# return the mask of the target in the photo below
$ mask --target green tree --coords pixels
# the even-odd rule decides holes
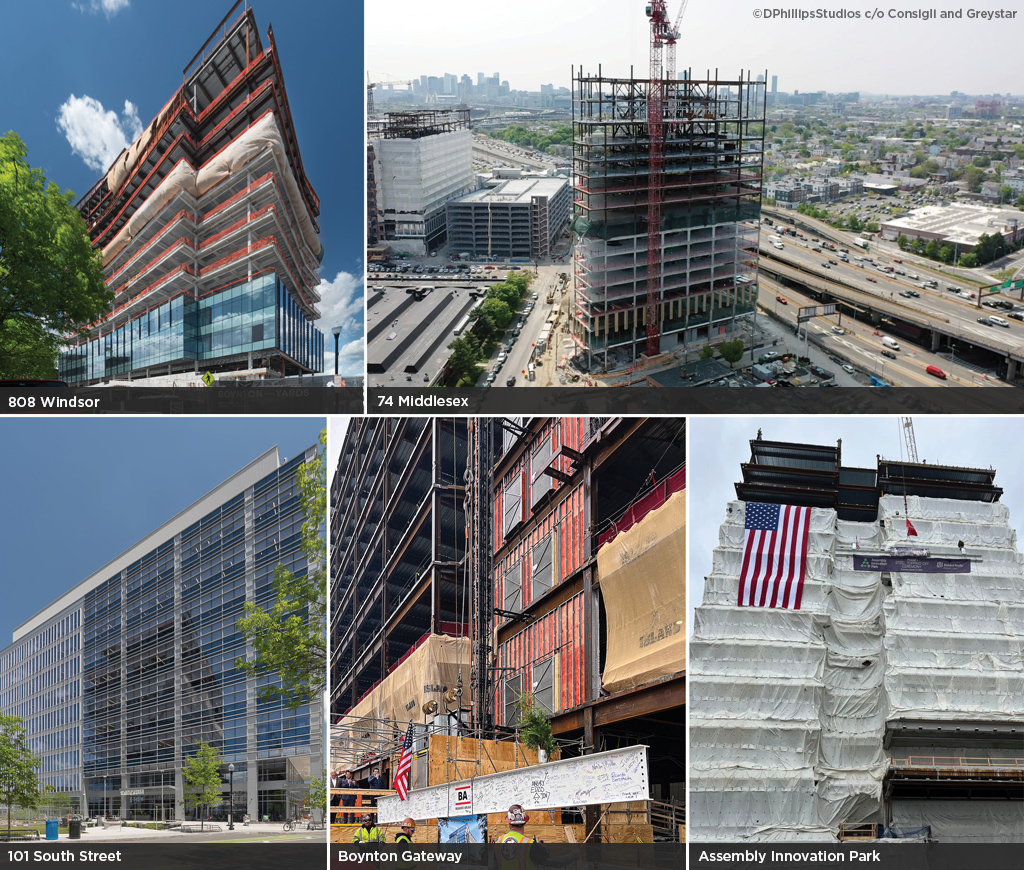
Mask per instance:
[[[493,297],[487,299],[481,304],[477,310],[483,315],[489,317],[498,331],[503,331],[509,324],[512,318],[512,312],[509,306],[505,301]]]
[[[979,265],[977,256],[973,253],[969,253],[961,256],[958,263],[959,266],[965,268],[973,268]]]
[[[9,715],[0,715],[0,799],[7,807],[7,833],[9,838],[11,831],[11,812],[13,807],[31,808],[38,805],[40,789],[37,774],[38,761],[29,748],[26,730],[20,717]]]
[[[719,350],[723,359],[730,364],[731,367],[742,358],[744,351],[744,344],[743,339],[739,338],[722,343],[719,347]]]
[[[984,173],[979,169],[972,166],[964,171],[962,178],[966,183],[970,191],[976,193],[980,191],[984,178]]]
[[[327,811],[327,798],[328,794],[327,785],[327,767],[323,768],[319,777],[310,779],[307,787],[305,800],[310,809],[319,809],[326,813]]]
[[[197,752],[185,760],[182,766],[182,775],[184,783],[183,795],[187,809],[197,810],[221,799],[221,756],[217,749],[204,741],[201,741]],[[206,813],[200,815],[202,830]]]
[[[454,340],[447,346],[452,352],[448,362],[449,369],[452,373],[452,379],[456,383],[464,377],[476,372],[477,362],[481,359],[482,349],[480,340],[471,332]]]
[[[699,359],[704,360],[713,359],[715,354],[714,348],[710,344],[702,347],[700,351]]]
[[[280,563],[275,570],[274,588],[277,597],[268,612],[251,602],[245,604],[245,614],[237,623],[238,629],[254,649],[254,660],[236,659],[235,665],[249,677],[260,678],[275,675],[275,680],[259,689],[258,696],[261,703],[280,699],[292,710],[322,692],[326,683],[326,652],[325,629],[327,581],[324,530],[326,515],[326,484],[325,463],[326,429],[321,431],[316,457],[300,466],[296,476],[303,516],[301,531],[301,549],[306,562],[305,568],[293,573]]]
[[[74,332],[79,324],[93,321],[107,311],[114,296],[105,285],[99,253],[92,249],[84,221],[72,204],[73,195],[46,179],[41,170],[31,168],[26,159],[28,150],[17,134],[10,132],[0,137],[0,377],[53,376],[62,336]]]

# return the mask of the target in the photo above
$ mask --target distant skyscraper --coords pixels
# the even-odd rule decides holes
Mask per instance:
[[[778,86],[778,75],[773,75],[771,79],[771,91],[772,95],[777,94]]]

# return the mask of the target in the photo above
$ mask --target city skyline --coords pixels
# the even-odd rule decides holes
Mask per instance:
[[[941,95],[957,91],[972,94],[1004,93],[1015,79],[1014,29],[1000,20],[800,20],[754,18],[754,12],[765,7],[752,1],[730,7],[727,23],[721,7],[704,0],[692,0],[682,18],[677,68],[730,76],[742,69],[779,77],[780,90],[855,92],[883,95]],[[386,8],[367,6],[365,65],[374,81],[386,76],[394,80],[411,79],[437,63],[438,52],[443,52],[445,65],[474,74],[498,70],[514,89],[536,91],[542,83],[566,86],[574,69],[582,65],[584,73],[596,73],[600,63],[603,75],[646,77],[649,61],[649,32],[643,1],[596,0],[581,19],[577,8],[526,0],[506,9],[489,9],[483,21],[478,6],[465,0],[449,0],[441,16],[436,9],[400,0]],[[887,63],[866,65],[863,60],[869,48],[872,57],[887,59]],[[680,4],[668,2],[670,18],[674,19]],[[453,26],[453,22],[474,22],[475,28]],[[837,56],[836,44],[848,49]]]

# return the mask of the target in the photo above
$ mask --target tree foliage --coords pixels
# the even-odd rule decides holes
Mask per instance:
[[[16,806],[26,808],[37,806],[40,792],[37,774],[38,761],[29,748],[26,730],[20,717],[9,715],[0,715],[0,799],[7,807],[7,832],[9,837],[11,832],[11,809]]]
[[[197,753],[185,760],[182,766],[182,774],[184,785],[183,794],[187,809],[197,810],[212,803],[220,801],[221,795],[221,756],[217,749],[201,740]],[[201,819],[205,819],[205,814],[201,814]]]
[[[72,204],[73,195],[46,179],[40,170],[31,168],[26,159],[28,150],[17,134],[10,132],[0,137],[0,377],[53,376],[61,336],[74,332],[79,324],[93,321],[107,311],[113,298],[104,281],[99,253],[92,249],[84,221]]]
[[[724,342],[719,346],[719,350],[723,359],[730,364],[731,367],[742,358],[744,351],[744,343],[741,337],[736,339]]]
[[[518,712],[518,723],[517,727],[520,739],[525,746],[535,750],[545,750],[549,755],[557,749],[557,744],[554,739],[550,721],[538,707],[532,693],[525,692],[515,701]]]
[[[325,766],[321,772],[320,776],[311,778],[308,784],[306,794],[306,804],[312,809],[320,809],[326,813],[327,809],[327,798],[328,794],[327,783],[327,771]]]
[[[268,612],[251,602],[245,603],[245,616],[238,620],[237,627],[254,649],[254,660],[236,659],[235,665],[250,677],[277,677],[259,689],[259,700],[265,702],[281,699],[289,709],[295,709],[310,698],[321,693],[326,685],[326,652],[325,631],[327,586],[325,541],[323,531],[326,518],[326,481],[325,464],[326,430],[321,430],[316,458],[298,467],[297,482],[304,519],[301,530],[301,547],[306,563],[306,568],[294,573],[281,564],[276,567],[274,583],[276,598]]]

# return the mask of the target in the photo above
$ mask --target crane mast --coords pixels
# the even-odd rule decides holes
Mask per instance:
[[[665,0],[653,0],[646,7],[646,14],[650,20],[650,73],[647,98],[647,111],[649,148],[648,189],[647,287],[645,311],[646,341],[646,353],[649,358],[660,353],[660,331],[659,304],[661,293],[662,250],[661,229],[661,209],[663,190],[664,160],[664,82],[662,74],[663,49],[669,37],[670,27]]]

